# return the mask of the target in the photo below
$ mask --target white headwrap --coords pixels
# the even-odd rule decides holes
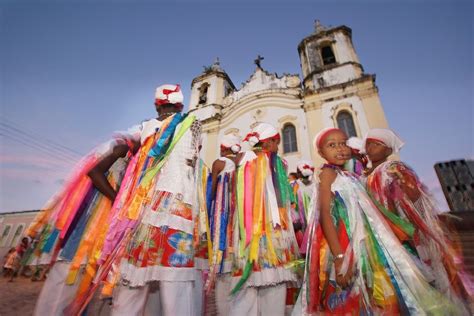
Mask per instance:
[[[180,88],[180,85],[170,84],[160,85],[156,90],[155,97],[155,103],[156,105],[171,104],[175,104],[183,106],[182,105],[182,103],[184,98]]]
[[[232,134],[227,134],[222,137],[220,144],[220,146],[226,148],[230,148],[233,153],[237,153],[240,152],[241,148],[240,141],[241,143],[241,139],[239,136]]]
[[[370,139],[376,140],[383,143],[387,147],[391,148],[393,153],[398,153],[402,147],[403,147],[404,143],[396,133],[389,129],[380,128],[372,129],[366,134],[364,140],[364,150],[367,140]]]
[[[252,147],[256,145],[257,143],[273,138],[278,138],[280,137],[279,133],[275,127],[268,123],[259,123],[258,125],[254,127],[250,133],[248,133],[244,139],[244,141],[248,142],[251,146]]]
[[[300,171],[303,176],[306,177],[310,176],[314,174],[314,168],[312,163],[306,160],[302,160],[298,162],[297,166],[297,170]]]
[[[364,140],[360,138],[356,137],[350,137],[347,141],[347,146],[351,148],[360,152],[363,152],[364,150]]]
[[[319,149],[322,141],[323,141],[325,137],[328,133],[333,131],[336,130],[340,130],[340,129],[332,127],[322,129],[320,132],[319,131],[316,135],[313,141],[313,146],[315,149]]]

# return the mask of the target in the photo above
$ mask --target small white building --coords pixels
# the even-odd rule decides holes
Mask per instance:
[[[24,211],[4,213],[0,213],[0,257],[3,261],[3,258],[10,248],[16,247],[24,233],[25,229],[27,229],[34,219],[39,212],[39,210],[32,210],[30,211]]]
[[[302,74],[286,74],[279,76],[262,69],[260,55],[255,61],[256,67],[254,72],[238,90],[228,75],[221,67],[218,60],[193,80],[191,85],[190,112],[198,117],[203,124],[203,144],[202,155],[205,162],[209,165],[219,156],[219,140],[226,134],[234,133],[244,137],[257,122],[267,122],[280,129],[282,138],[279,154],[288,161],[290,171],[295,171],[297,162],[302,159],[312,160],[316,164],[321,163],[320,159],[313,151],[312,140],[319,131],[326,127],[338,127],[346,131],[347,135],[361,137],[371,128],[383,128],[388,126],[375,83],[375,75],[365,74],[355,51],[352,41],[352,30],[346,26],[326,28],[316,22],[314,32],[302,40],[298,46]]]

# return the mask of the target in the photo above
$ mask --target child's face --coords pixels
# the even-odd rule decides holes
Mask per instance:
[[[280,143],[280,139],[278,138],[273,138],[263,142],[262,148],[270,152],[277,153],[278,151],[278,147]]]
[[[327,135],[323,141],[319,150],[320,155],[330,164],[341,166],[349,159],[351,158],[351,149],[346,144],[347,140],[347,136],[341,130],[336,130],[331,132]]]
[[[374,163],[386,160],[387,158],[392,152],[391,148],[387,147],[386,145],[379,141],[370,139],[367,139],[365,147],[367,155],[372,162]]]

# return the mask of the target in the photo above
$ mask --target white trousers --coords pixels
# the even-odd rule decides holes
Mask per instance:
[[[180,315],[185,316],[196,316],[196,311],[194,305],[194,281],[171,282],[167,281],[157,281],[141,287],[133,288],[120,285],[114,294],[113,304],[111,314],[113,316],[157,315],[168,316]]]
[[[285,316],[286,294],[286,283],[265,287],[250,287],[241,289],[231,301],[229,315],[234,316],[265,316],[269,315],[274,316]]]
[[[231,274],[226,275],[218,276],[216,282],[215,293],[216,299],[217,311],[219,316],[225,316],[229,315],[231,296],[230,298],[231,284]]]
[[[50,316],[63,315],[63,311],[69,303],[71,303],[76,293],[79,283],[77,282],[73,285],[66,285],[65,281],[69,271],[70,266],[70,262],[57,261],[50,270],[37,300],[33,315],[36,316],[52,315]]]
[[[196,277],[193,285],[194,299],[194,307],[195,315],[198,316],[204,315],[204,307],[205,309],[204,302],[205,304],[204,295],[204,289],[203,289],[205,281],[204,278],[204,272],[200,270],[196,270]]]

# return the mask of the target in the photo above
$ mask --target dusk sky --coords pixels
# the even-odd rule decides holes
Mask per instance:
[[[256,69],[253,61],[258,54],[265,56],[261,66],[268,72],[302,74],[296,45],[313,31],[314,20],[318,19],[326,26],[346,25],[352,29],[355,48],[366,73],[375,73],[380,96],[389,125],[407,142],[401,153],[401,159],[411,165],[439,199],[441,191],[433,166],[437,162],[455,159],[474,159],[473,108],[473,1],[383,1],[175,1],[41,1],[2,0],[0,4],[0,212],[39,209],[60,186],[76,161],[97,145],[110,138],[114,131],[123,130],[155,115],[153,100],[155,87],[164,83],[181,83],[188,104],[191,81],[217,58],[238,89]]]

